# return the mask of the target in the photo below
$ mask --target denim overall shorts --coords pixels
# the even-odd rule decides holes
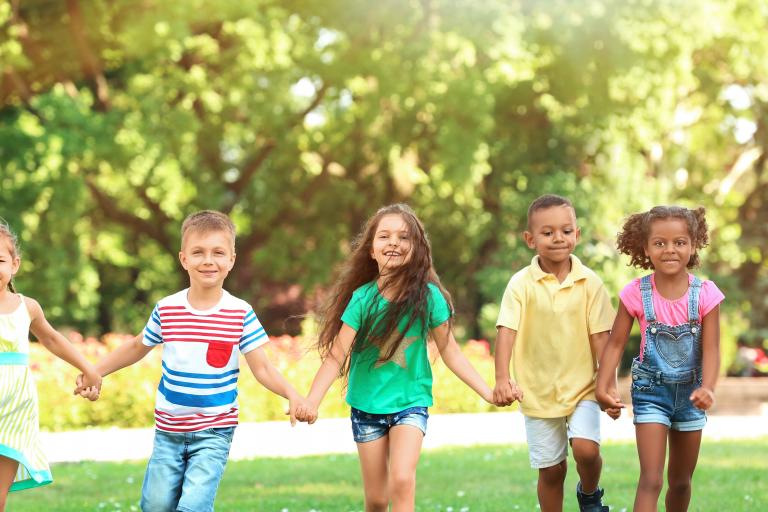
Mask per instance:
[[[653,305],[651,275],[642,277],[640,285],[644,314],[648,324],[645,333],[645,343],[641,362],[639,358],[634,359],[631,370],[631,393],[634,415],[634,423],[661,423],[674,430],[683,431],[702,430],[706,422],[706,413],[694,406],[689,398],[693,390],[701,386],[701,322],[699,318],[699,301],[701,282],[696,276],[690,284],[688,306],[688,323],[672,326],[657,321]]]

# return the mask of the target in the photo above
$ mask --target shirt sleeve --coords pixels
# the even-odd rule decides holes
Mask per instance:
[[[429,299],[429,329],[432,329],[446,322],[451,316],[451,311],[447,301],[437,286],[430,284],[429,287],[430,294]]]
[[[268,335],[258,319],[252,308],[246,313],[243,322],[243,332],[239,342],[239,351],[244,355],[253,350],[263,345],[269,341]]]
[[[159,310],[159,305],[156,304],[144,329],[143,334],[142,343],[146,346],[153,347],[163,343],[162,331]]]
[[[609,294],[602,281],[597,278],[589,301],[588,320],[588,328],[590,335],[611,330],[616,314],[611,302]]]
[[[699,300],[700,317],[702,318],[705,316],[723,301],[725,297],[719,288],[711,281],[707,280],[702,283]]]
[[[353,328],[357,332],[362,324],[363,302],[360,293],[356,292],[353,292],[352,296],[347,306],[342,314],[341,321]]]
[[[621,301],[624,305],[630,315],[635,318],[640,318],[643,312],[641,292],[640,291],[639,279],[635,279],[623,288],[619,295]]]
[[[522,307],[522,301],[514,279],[511,279],[506,288],[502,300],[498,318],[496,323],[496,327],[506,327],[516,331],[519,329]]]

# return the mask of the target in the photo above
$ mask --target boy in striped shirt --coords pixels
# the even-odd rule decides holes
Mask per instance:
[[[267,334],[248,303],[229,294],[222,286],[235,261],[235,230],[230,218],[219,212],[204,210],[191,215],[183,222],[180,260],[190,279],[189,288],[161,299],[155,307],[142,335],[123,345],[102,359],[96,368],[104,376],[137,362],[158,345],[163,344],[162,373],[156,396],[155,414],[156,428],[153,451],[149,461],[142,489],[141,507],[144,512],[184,511],[197,512],[212,511],[216,492],[226,464],[233,434],[238,421],[237,382],[239,371],[238,352],[242,354],[255,377],[264,387],[288,400],[291,423],[295,423],[295,408],[304,400],[269,361],[261,346],[268,341]]]

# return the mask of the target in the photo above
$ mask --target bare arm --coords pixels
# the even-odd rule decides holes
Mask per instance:
[[[302,400],[300,396],[294,388],[274,366],[269,360],[261,346],[245,354],[246,361],[252,373],[259,383],[272,392],[289,400],[289,413],[292,426],[296,422],[296,418],[295,414],[296,408]]]
[[[153,347],[142,344],[143,334],[139,334],[129,341],[121,345],[116,349],[104,357],[97,363],[96,368],[101,376],[106,376],[128,366],[136,363],[148,354],[153,348]]]
[[[596,387],[596,393],[597,399],[603,409],[607,410],[620,408],[624,407],[619,396],[616,381],[616,372],[627,342],[634,320],[620,300],[618,311],[614,323],[607,340],[603,342],[603,347],[599,356],[599,363]],[[597,339],[597,344],[593,344],[593,349],[597,351],[601,349],[596,345],[601,342]],[[604,333],[597,333],[596,337]]]
[[[324,359],[313,380],[308,396],[308,400],[313,407],[317,409],[333,382],[339,377],[340,371],[350,352],[357,331],[347,324],[343,324],[334,342],[330,352]]]
[[[700,409],[705,410],[709,409],[714,403],[714,390],[719,376],[720,358],[720,351],[719,347],[720,339],[719,312],[719,304],[703,318],[702,327],[702,386],[692,393],[690,398],[695,406]]]
[[[48,323],[38,302],[33,299],[25,297],[24,299],[31,318],[30,330],[42,345],[53,354],[81,371],[84,376],[84,388],[94,387],[98,390],[101,386],[101,377],[93,366],[79,351],[74,348],[67,338],[57,331]]]
[[[493,403],[493,393],[485,381],[471,364],[461,350],[453,335],[449,322],[445,322],[431,330],[431,334],[436,343],[442,358],[448,368],[460,379],[489,403]]]
[[[497,335],[495,345],[495,373],[496,383],[493,392],[494,403],[498,406],[505,406],[510,405],[516,400],[522,400],[523,396],[522,390],[517,385],[511,378],[510,367],[510,363],[516,339],[517,331],[500,325],[497,330]]]

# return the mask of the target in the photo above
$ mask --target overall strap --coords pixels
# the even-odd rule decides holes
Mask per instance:
[[[646,320],[649,324],[655,322],[656,320],[652,297],[652,288],[651,275],[646,275],[641,278],[640,284],[640,288],[644,315]]]
[[[689,291],[688,314],[690,323],[694,323],[699,322],[699,301],[702,281],[697,277],[695,275],[690,285]]]

